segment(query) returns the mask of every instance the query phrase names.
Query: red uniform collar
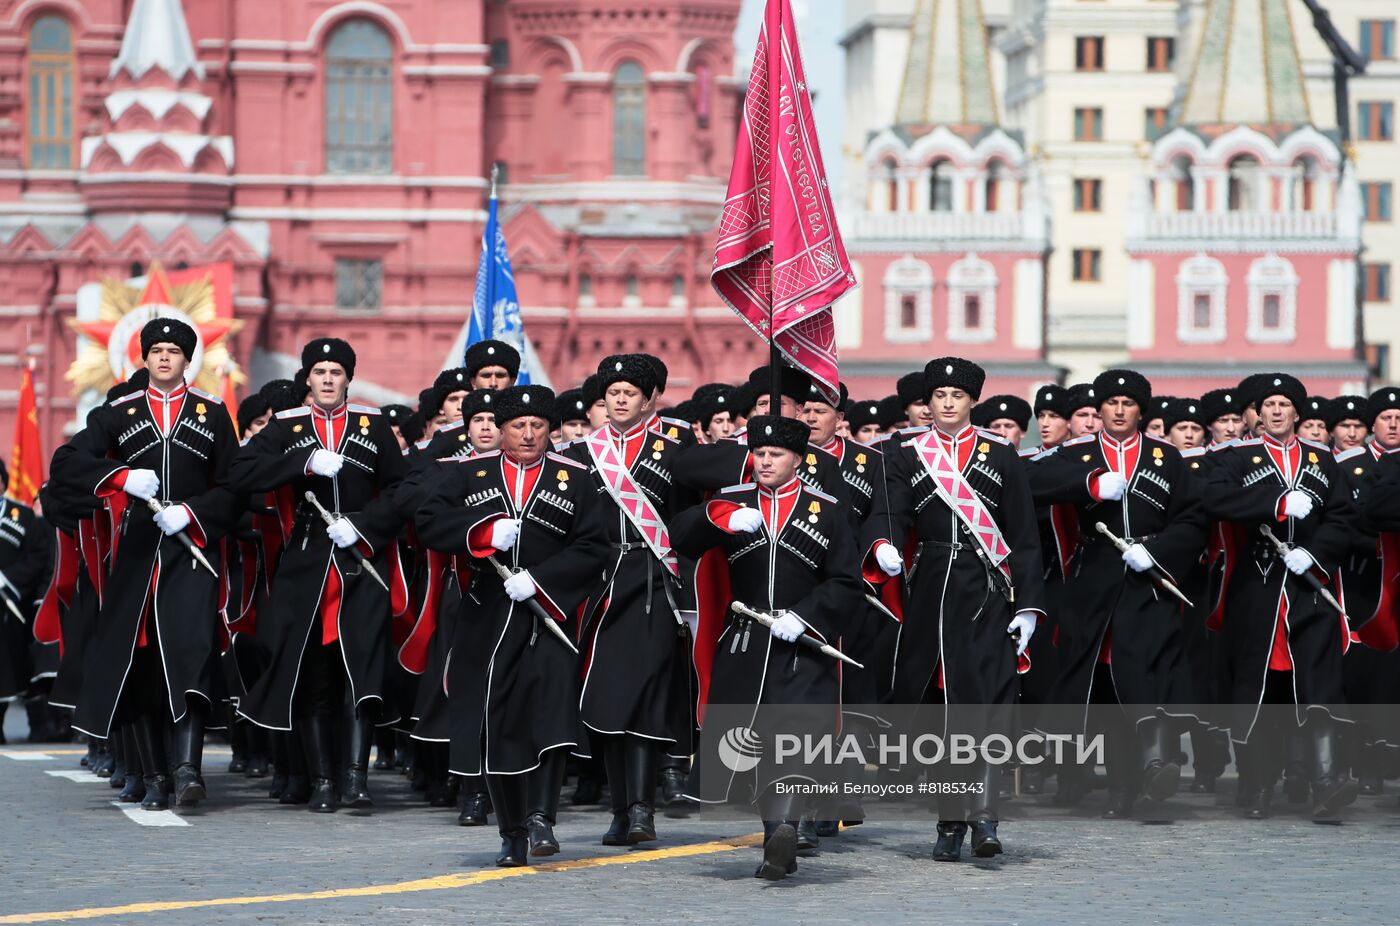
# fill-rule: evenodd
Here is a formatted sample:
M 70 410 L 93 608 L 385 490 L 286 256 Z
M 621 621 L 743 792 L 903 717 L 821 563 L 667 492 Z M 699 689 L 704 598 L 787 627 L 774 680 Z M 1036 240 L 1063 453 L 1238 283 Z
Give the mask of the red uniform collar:
M 348 399 L 342 401 L 339 405 L 332 409 L 328 410 L 322 409 L 319 405 L 314 403 L 310 406 L 313 417 L 325 420 L 336 420 L 346 416 L 348 408 Z
M 950 445 L 975 438 L 976 434 L 976 428 L 970 424 L 968 424 L 958 431 L 956 435 L 949 435 L 936 426 L 929 429 L 929 433 L 933 434 L 944 443 Z
M 760 496 L 769 499 L 785 499 L 790 497 L 798 492 L 802 484 L 800 479 L 794 476 L 791 480 L 775 490 L 759 485 L 758 489 Z
M 1109 449 L 1119 452 L 1127 452 L 1140 446 L 1142 438 L 1140 433 L 1134 433 L 1124 440 L 1120 441 L 1112 437 L 1105 431 L 1099 431 L 1104 446 Z
M 659 420 L 653 417 L 652 421 L 640 421 L 624 431 L 620 431 L 610 422 L 604 425 L 609 437 L 616 441 L 627 441 L 646 434 L 653 430 L 652 422 Z
M 182 383 L 173 389 L 168 393 L 161 392 L 158 388 L 153 385 L 149 385 L 146 390 L 147 398 L 153 401 L 161 401 L 168 402 L 181 399 L 188 393 L 188 387 Z

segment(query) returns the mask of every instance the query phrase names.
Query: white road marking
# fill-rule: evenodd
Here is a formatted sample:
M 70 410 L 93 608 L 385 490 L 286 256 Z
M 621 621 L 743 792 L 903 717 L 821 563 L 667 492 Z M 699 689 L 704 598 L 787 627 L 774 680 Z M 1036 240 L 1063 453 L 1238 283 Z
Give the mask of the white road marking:
M 76 782 L 95 782 L 105 784 L 109 783 L 107 779 L 99 778 L 88 771 L 80 770 L 46 770 L 44 774 L 54 777 Z
M 130 819 L 140 825 L 154 827 L 187 826 L 191 825 L 188 821 L 168 810 L 160 811 L 150 811 L 141 809 L 138 805 L 130 805 L 117 801 L 112 801 L 113 806 L 117 807 Z
M 46 753 L 38 752 L 4 751 L 0 751 L 0 756 L 17 761 L 51 761 L 54 757 Z

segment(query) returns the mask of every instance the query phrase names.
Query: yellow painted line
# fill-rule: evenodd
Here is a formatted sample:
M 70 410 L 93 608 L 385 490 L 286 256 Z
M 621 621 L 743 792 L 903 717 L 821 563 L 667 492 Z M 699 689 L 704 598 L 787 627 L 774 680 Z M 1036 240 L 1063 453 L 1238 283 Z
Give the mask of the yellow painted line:
M 324 900 L 352 897 L 370 897 L 454 889 L 538 873 L 571 871 L 709 855 L 762 844 L 761 833 L 747 836 L 653 850 L 627 852 L 614 855 L 548 863 L 522 868 L 497 868 L 439 876 L 396 883 L 296 893 L 217 898 L 201 900 L 144 902 L 112 906 L 0 916 L 0 924 L 18 924 L 60 922 L 116 916 L 209 908 Z

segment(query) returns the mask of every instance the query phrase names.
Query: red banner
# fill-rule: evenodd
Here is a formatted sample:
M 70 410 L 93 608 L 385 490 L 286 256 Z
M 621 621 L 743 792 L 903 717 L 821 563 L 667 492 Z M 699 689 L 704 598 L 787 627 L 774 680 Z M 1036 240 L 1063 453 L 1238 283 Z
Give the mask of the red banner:
M 838 365 L 831 305 L 856 284 L 837 225 L 821 155 L 790 0 L 768 0 L 751 73 L 720 227 L 711 282 L 720 297 L 766 340 L 771 338 L 788 362 L 810 374 L 833 398 L 838 394 Z
M 32 506 L 44 479 L 44 459 L 41 447 L 33 373 L 32 368 L 26 367 L 23 376 L 18 403 L 15 432 L 7 493 L 12 498 Z

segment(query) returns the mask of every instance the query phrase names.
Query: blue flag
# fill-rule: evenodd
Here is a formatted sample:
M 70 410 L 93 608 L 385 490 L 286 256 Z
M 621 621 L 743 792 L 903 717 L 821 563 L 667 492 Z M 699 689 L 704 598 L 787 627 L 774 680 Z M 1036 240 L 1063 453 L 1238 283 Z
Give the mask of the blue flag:
M 473 307 L 466 346 L 490 339 L 501 340 L 515 347 L 525 359 L 528 349 L 506 240 L 498 219 L 498 201 L 493 195 L 489 202 L 489 216 L 483 234 L 481 258 L 476 279 Z M 522 362 L 517 381 L 518 385 L 531 383 L 530 364 Z

